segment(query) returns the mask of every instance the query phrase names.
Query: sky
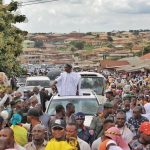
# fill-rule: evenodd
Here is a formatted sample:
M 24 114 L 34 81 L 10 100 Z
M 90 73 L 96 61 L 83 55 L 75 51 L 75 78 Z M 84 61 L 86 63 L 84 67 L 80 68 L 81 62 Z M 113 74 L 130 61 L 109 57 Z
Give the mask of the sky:
M 31 33 L 36 32 L 43 32 L 68 33 L 73 31 L 82 32 L 107 32 L 115 30 L 123 30 L 127 31 L 131 29 L 150 29 L 150 0 L 60 0 L 47 3 L 42 3 L 40 4 L 23 6 L 19 7 L 18 13 L 24 14 L 29 19 L 25 23 L 17 24 L 17 28 L 18 27 Z M 32 0 L 18 0 L 23 4 Z M 4 0 L 5 3 L 8 3 L 12 0 Z M 35 0 L 38 1 L 49 1 L 47 0 Z

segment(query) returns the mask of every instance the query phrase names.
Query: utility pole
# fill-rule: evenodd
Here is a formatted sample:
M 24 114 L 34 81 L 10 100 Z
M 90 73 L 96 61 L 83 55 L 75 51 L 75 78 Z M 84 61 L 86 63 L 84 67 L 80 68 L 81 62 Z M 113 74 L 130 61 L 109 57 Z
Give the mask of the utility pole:
M 142 55 L 143 57 L 144 49 L 144 43 L 143 36 L 141 34 L 142 42 Z

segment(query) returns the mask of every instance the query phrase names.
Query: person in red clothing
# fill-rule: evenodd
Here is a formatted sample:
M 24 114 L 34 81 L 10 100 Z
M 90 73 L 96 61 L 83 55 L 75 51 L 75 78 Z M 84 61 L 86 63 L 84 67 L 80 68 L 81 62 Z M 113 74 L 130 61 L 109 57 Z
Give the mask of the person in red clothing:
M 150 122 L 143 122 L 140 126 L 139 130 L 139 134 L 140 134 L 139 138 L 131 141 L 129 144 L 129 145 L 131 149 L 132 150 L 149 150 L 150 148 Z
M 109 128 L 106 132 L 105 130 L 105 137 L 106 137 L 104 141 L 100 144 L 99 149 L 100 150 L 111 150 L 111 147 L 114 147 L 119 148 L 123 150 L 130 150 L 129 146 L 128 145 L 122 137 L 120 131 L 117 127 L 113 127 Z

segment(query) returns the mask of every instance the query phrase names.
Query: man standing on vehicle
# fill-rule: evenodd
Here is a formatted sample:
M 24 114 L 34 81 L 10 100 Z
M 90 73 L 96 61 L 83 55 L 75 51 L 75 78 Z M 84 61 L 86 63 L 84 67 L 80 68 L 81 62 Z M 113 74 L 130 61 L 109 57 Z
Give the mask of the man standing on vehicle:
M 55 85 L 57 86 L 58 94 L 61 96 L 72 96 L 79 95 L 80 93 L 80 82 L 81 76 L 77 73 L 72 71 L 72 65 L 68 64 L 66 64 L 64 68 L 65 71 L 56 79 L 55 80 L 52 86 L 56 86 Z

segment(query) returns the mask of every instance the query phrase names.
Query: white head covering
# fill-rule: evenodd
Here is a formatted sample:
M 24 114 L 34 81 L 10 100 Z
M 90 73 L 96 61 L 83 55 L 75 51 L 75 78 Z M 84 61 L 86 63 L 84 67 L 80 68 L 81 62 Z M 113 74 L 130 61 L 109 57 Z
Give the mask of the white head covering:
M 110 146 L 109 150 L 124 150 L 118 146 Z
M 149 119 L 150 122 L 150 103 L 148 103 L 144 105 L 144 108 L 146 112 L 146 114 L 143 114 L 141 115 Z
M 146 113 L 146 114 L 150 114 L 150 103 L 145 104 L 144 106 Z

